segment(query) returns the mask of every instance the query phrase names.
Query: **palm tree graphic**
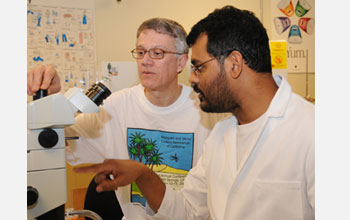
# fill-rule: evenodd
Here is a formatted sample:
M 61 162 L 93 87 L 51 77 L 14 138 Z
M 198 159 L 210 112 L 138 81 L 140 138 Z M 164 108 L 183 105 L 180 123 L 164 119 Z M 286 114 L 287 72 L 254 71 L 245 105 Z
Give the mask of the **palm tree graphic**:
M 151 166 L 151 170 L 153 170 L 153 166 L 156 165 L 161 165 L 162 161 L 163 163 L 163 158 L 161 157 L 162 153 L 161 152 L 160 154 L 158 149 L 156 150 L 154 150 L 151 155 L 150 158 L 149 166 L 150 164 Z
M 142 157 L 141 150 L 143 146 L 142 145 L 144 144 L 144 140 L 143 138 L 145 135 L 138 132 L 134 133 L 136 134 L 131 134 L 130 139 L 131 137 L 131 144 L 133 145 L 129 146 L 129 152 L 130 150 L 130 146 L 131 148 L 135 146 L 136 146 L 137 153 L 136 155 L 138 156 L 139 162 L 142 162 Z M 131 154 L 134 156 L 135 156 L 135 154 Z M 135 151 L 134 149 L 133 151 Z
M 131 144 L 128 147 L 129 154 L 131 158 L 147 165 L 150 165 L 152 170 L 154 165 L 160 165 L 163 161 L 163 157 L 161 157 L 162 153 L 159 153 L 159 150 L 156 141 L 148 138 L 146 140 L 145 136 L 146 135 L 139 132 L 135 132 L 129 136 L 131 140 Z
M 151 139 L 147 139 L 146 143 L 145 141 L 144 151 L 145 155 L 145 160 L 146 158 L 145 164 L 148 164 L 149 160 L 149 157 L 156 148 L 157 150 L 157 146 L 156 141 L 155 141 Z
M 129 145 L 129 147 L 128 145 L 129 153 L 132 159 L 136 160 L 136 158 L 138 155 L 138 150 L 137 146 L 133 145 Z

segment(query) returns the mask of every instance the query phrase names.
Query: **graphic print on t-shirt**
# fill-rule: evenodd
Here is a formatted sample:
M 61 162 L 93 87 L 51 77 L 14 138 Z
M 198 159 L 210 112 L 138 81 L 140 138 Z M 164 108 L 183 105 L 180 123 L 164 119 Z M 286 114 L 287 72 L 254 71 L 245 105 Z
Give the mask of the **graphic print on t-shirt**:
M 194 133 L 180 133 L 134 128 L 127 128 L 127 139 L 129 158 L 144 163 L 151 169 L 158 174 L 163 181 L 177 190 L 182 188 L 185 177 L 192 167 L 194 139 Z M 146 201 L 135 183 L 133 183 L 131 189 L 131 202 L 137 202 L 145 206 Z

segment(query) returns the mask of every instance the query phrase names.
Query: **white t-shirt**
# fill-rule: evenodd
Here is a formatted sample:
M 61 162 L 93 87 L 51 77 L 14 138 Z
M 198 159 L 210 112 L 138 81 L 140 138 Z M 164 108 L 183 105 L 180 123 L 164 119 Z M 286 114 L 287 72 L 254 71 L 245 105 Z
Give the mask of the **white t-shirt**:
M 198 97 L 190 87 L 182 85 L 182 92 L 179 98 L 172 104 L 166 107 L 159 107 L 151 104 L 145 96 L 143 86 L 139 85 L 113 93 L 104 103 L 97 114 L 82 114 L 75 118 L 77 123 L 66 129 L 67 135 L 73 131 L 79 134 L 79 140 L 69 141 L 69 149 L 67 149 L 67 161 L 73 165 L 84 163 L 101 163 L 105 158 L 132 159 L 148 164 L 162 178 L 164 182 L 176 189 L 182 188 L 184 179 L 188 172 L 197 162 L 202 153 L 202 147 L 206 138 L 216 122 L 227 115 L 221 114 L 208 114 L 200 110 Z M 116 193 L 125 217 L 130 220 L 143 219 L 145 200 L 139 193 L 137 187 L 131 186 L 119 187 Z
M 241 168 L 242 162 L 243 160 L 255 145 L 251 144 L 251 139 L 258 135 L 259 135 L 260 130 L 259 129 L 265 121 L 266 113 L 262 115 L 257 119 L 250 123 L 241 125 L 237 125 L 237 146 L 236 144 L 237 150 L 237 169 Z

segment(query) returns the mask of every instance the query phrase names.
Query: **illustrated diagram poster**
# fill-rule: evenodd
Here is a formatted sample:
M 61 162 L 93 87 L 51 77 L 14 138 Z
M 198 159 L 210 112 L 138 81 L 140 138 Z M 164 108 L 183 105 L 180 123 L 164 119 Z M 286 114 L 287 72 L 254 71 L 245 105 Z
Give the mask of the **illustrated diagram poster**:
M 145 164 L 151 169 L 159 175 L 163 182 L 169 185 L 176 190 L 178 190 L 182 188 L 184 184 L 184 180 L 189 171 L 192 167 L 193 155 L 194 137 L 194 133 L 179 133 L 156 130 L 151 130 L 135 128 L 128 128 L 127 132 L 128 144 L 129 158 Z M 141 204 L 145 207 L 146 200 L 135 183 L 133 183 L 131 187 L 131 202 Z
M 29 4 L 27 6 L 27 65 L 29 70 L 41 64 L 54 66 L 58 73 L 61 81 L 62 89 L 64 93 L 68 88 L 73 86 L 85 89 L 89 88 L 96 80 L 95 71 L 95 40 L 94 17 L 93 8 L 89 9 L 85 8 L 75 8 Z
M 314 59 L 315 55 L 315 0 L 273 0 L 271 3 L 271 18 L 272 26 L 271 31 L 272 35 L 270 37 L 271 40 L 287 40 L 287 59 L 288 71 L 289 73 L 296 72 L 315 72 L 315 63 Z

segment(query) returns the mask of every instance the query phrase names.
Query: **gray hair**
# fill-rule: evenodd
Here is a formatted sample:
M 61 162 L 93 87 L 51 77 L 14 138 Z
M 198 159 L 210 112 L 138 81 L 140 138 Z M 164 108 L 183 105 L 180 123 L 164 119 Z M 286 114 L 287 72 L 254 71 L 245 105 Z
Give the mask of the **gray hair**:
M 176 52 L 182 53 L 186 53 L 187 54 L 189 50 L 189 48 L 186 42 L 186 38 L 187 34 L 184 28 L 180 24 L 175 21 L 169 19 L 163 18 L 152 18 L 143 22 L 139 27 L 137 31 L 137 38 L 139 37 L 141 33 L 145 30 L 153 30 L 157 32 L 157 33 L 166 34 L 174 38 L 175 38 L 175 44 Z

